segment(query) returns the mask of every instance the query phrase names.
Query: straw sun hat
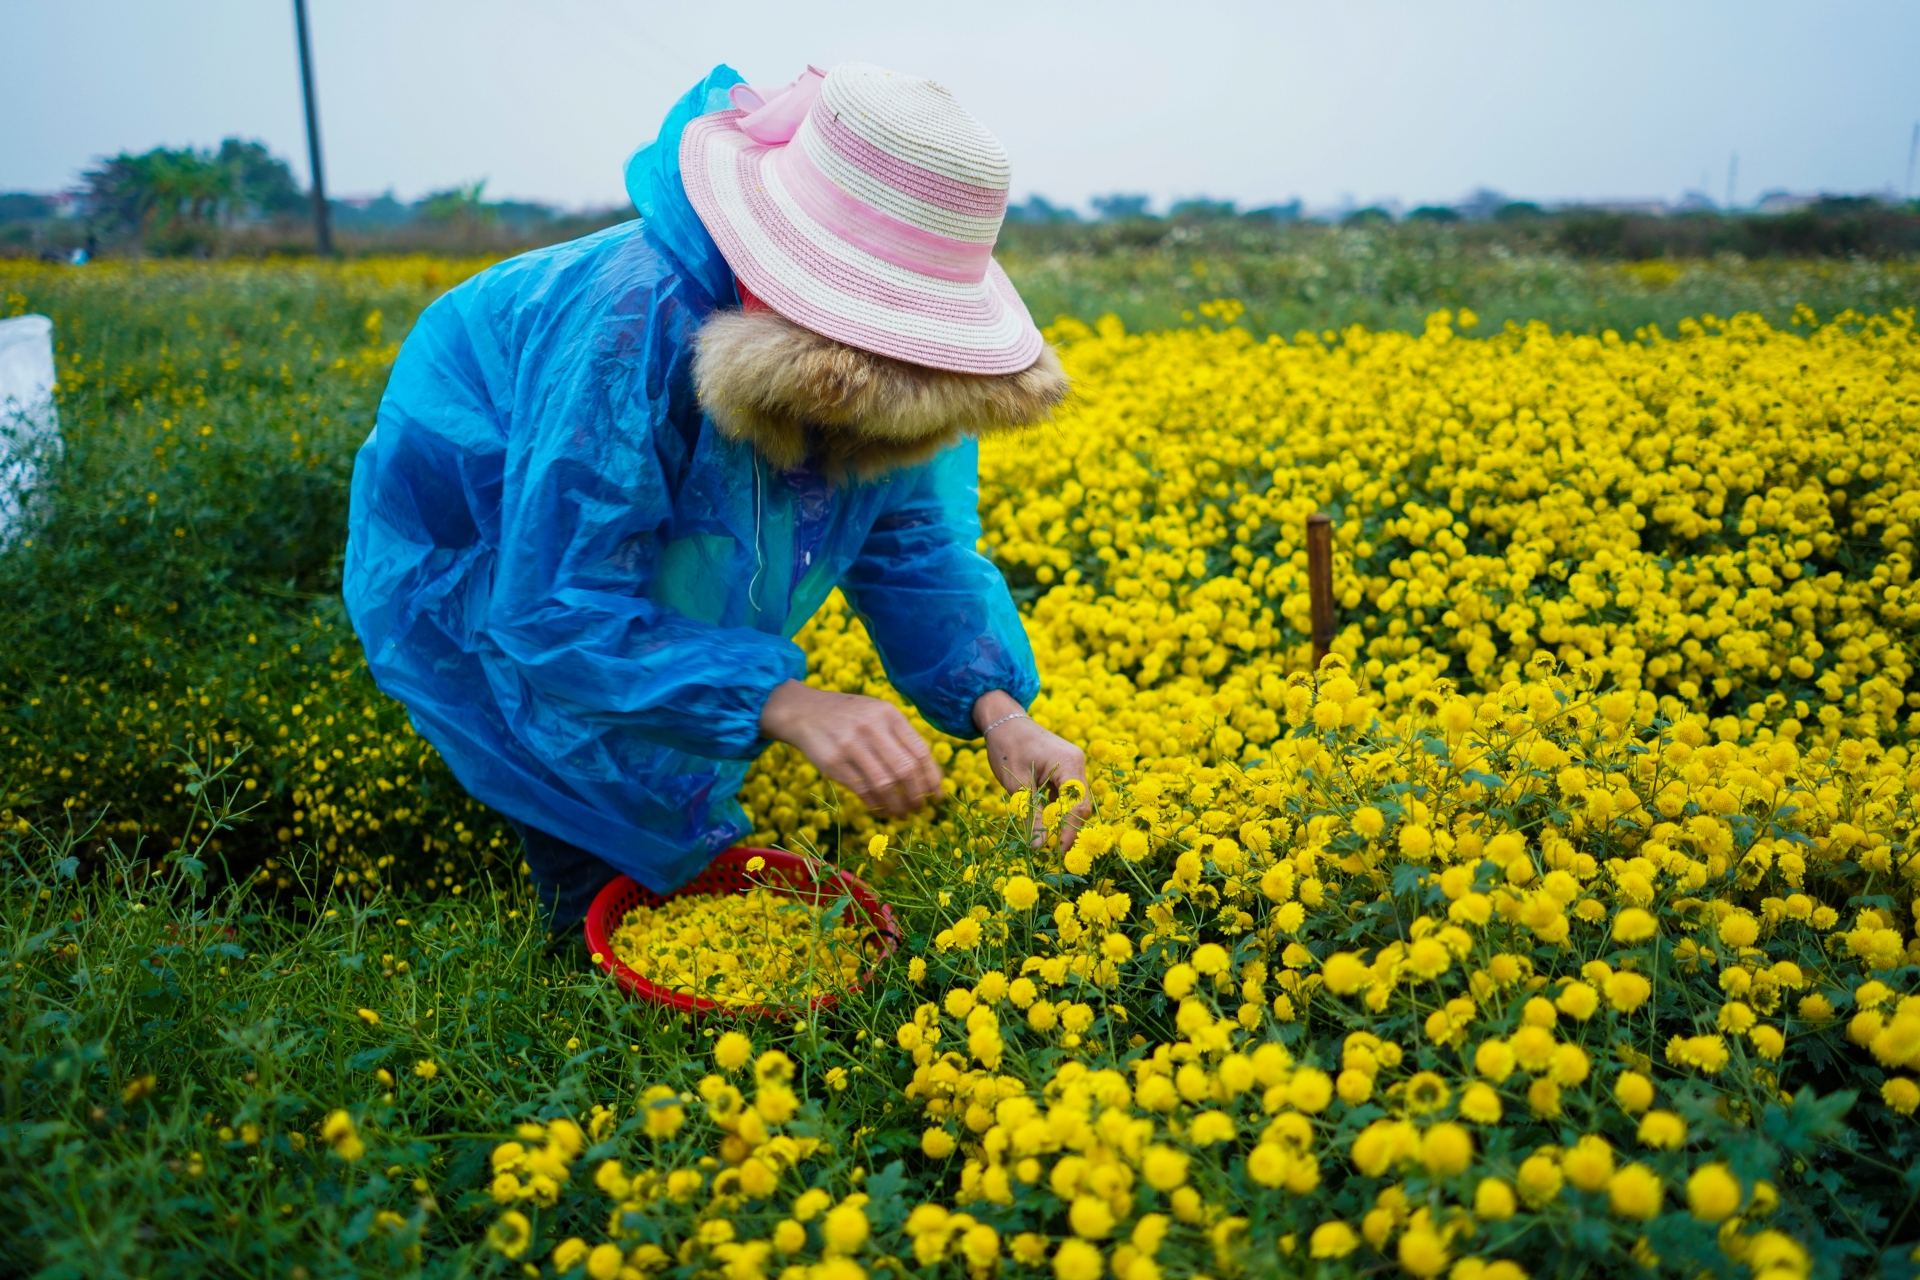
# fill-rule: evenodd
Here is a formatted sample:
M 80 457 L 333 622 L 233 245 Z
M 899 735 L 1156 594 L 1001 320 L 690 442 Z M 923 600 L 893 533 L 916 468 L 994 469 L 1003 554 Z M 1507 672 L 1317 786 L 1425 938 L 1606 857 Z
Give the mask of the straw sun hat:
M 999 375 L 1025 370 L 1037 360 L 1044 342 L 1013 286 L 991 254 L 1007 205 L 1010 163 L 1002 145 L 937 83 L 864 64 L 843 63 L 824 73 L 814 68 L 786 87 L 770 91 L 735 86 L 734 107 L 698 118 L 684 132 L 679 156 L 688 197 L 745 291 L 791 322 L 850 346 L 923 366 L 972 374 Z

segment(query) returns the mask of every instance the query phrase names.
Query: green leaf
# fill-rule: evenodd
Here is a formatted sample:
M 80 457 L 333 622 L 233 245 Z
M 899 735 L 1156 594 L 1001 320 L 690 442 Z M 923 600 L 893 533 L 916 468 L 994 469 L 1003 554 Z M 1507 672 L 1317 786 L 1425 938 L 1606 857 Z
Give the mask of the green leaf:
M 1858 1098 L 1856 1091 L 1844 1091 L 1818 1097 L 1809 1086 L 1795 1095 L 1790 1108 L 1774 1103 L 1767 1106 L 1762 1117 L 1762 1131 L 1787 1153 L 1804 1156 L 1823 1143 L 1838 1140 L 1846 1131 L 1844 1118 Z
M 360 1072 L 370 1071 L 381 1064 L 392 1053 L 392 1045 L 386 1045 L 365 1049 L 351 1056 L 348 1061 L 349 1070 Z

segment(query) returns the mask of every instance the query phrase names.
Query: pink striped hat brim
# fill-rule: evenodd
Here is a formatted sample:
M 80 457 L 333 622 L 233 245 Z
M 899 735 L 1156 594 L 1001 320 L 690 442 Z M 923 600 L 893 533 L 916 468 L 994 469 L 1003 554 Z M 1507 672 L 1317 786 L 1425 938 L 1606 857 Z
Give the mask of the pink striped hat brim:
M 971 263 L 975 246 L 958 245 L 873 211 L 822 204 L 852 199 L 792 156 L 780 163 L 784 148 L 756 143 L 736 125 L 743 111 L 727 110 L 700 117 L 686 128 L 681 145 L 682 175 L 690 201 L 733 271 L 748 289 L 781 315 L 808 329 L 863 350 L 934 368 L 995 376 L 1025 370 L 1038 358 L 1044 341 L 1004 271 L 990 257 Z M 947 181 L 940 190 L 921 189 L 942 205 L 967 209 L 981 199 L 963 184 Z

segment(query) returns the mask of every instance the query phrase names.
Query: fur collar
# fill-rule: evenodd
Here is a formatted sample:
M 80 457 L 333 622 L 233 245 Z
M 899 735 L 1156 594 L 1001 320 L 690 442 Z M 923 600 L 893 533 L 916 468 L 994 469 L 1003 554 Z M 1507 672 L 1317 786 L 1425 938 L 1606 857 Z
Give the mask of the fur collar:
M 834 483 L 866 479 L 921 462 L 962 438 L 1023 427 L 1046 419 L 1070 388 L 1056 353 L 1047 345 L 1033 365 L 1018 373 L 995 376 L 948 372 L 869 353 L 811 332 L 770 311 L 728 310 L 714 313 L 700 329 L 693 367 L 694 384 L 703 410 L 730 438 L 748 441 L 778 470 L 792 469 L 812 457 Z

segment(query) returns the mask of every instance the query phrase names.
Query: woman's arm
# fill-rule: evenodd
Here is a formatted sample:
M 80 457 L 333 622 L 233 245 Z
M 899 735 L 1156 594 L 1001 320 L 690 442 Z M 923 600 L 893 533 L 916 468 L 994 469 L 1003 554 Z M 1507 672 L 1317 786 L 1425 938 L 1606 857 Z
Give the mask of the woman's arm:
M 805 673 L 805 657 L 793 642 L 749 627 L 713 625 L 653 599 L 674 508 L 669 478 L 684 467 L 685 433 L 674 420 L 675 367 L 685 345 L 667 317 L 691 324 L 691 308 L 638 239 L 569 270 L 553 251 L 445 296 L 424 314 L 399 356 L 381 407 L 378 430 L 358 459 L 347 596 L 375 669 L 408 701 L 446 696 L 435 673 L 451 656 L 479 662 L 508 732 L 556 773 L 590 786 L 606 768 L 591 745 L 609 731 L 710 759 L 748 759 L 763 746 L 758 719 L 772 689 Z M 523 288 L 513 272 L 531 273 L 543 270 Z M 543 294 L 537 307 L 520 295 Z
M 984 733 L 990 764 L 998 781 L 1010 790 L 1033 786 L 1055 796 L 1063 783 L 1077 779 L 1084 794 L 1062 831 L 1063 846 L 1070 846 L 1078 826 L 1090 812 L 1082 751 L 1025 716 L 1025 705 L 1039 692 L 1039 682 L 1024 627 L 998 568 L 978 551 L 977 448 L 970 441 L 945 452 L 903 484 L 903 492 L 880 519 L 842 584 L 873 637 L 891 682 L 940 730 L 962 738 Z M 914 773 L 902 765 L 901 780 L 910 792 Z
M 938 729 L 958 738 L 971 738 L 980 730 L 972 715 L 978 699 L 999 689 L 1023 704 L 1038 694 L 1039 680 L 1023 624 L 998 568 L 975 548 L 982 532 L 977 511 L 977 447 L 969 440 L 944 452 L 931 462 L 899 477 L 887 508 L 874 523 L 857 559 L 843 575 L 841 585 L 874 641 L 890 682 Z

